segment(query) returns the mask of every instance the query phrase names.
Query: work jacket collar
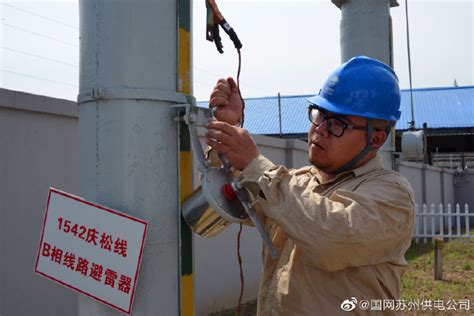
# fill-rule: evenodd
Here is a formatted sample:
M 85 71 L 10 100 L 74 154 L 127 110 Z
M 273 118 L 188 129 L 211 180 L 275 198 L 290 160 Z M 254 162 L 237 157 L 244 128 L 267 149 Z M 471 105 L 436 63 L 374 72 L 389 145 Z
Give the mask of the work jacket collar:
M 383 169 L 384 167 L 383 162 L 383 158 L 381 155 L 377 154 L 376 156 L 368 161 L 362 165 L 350 171 L 354 172 L 353 173 L 355 177 L 359 177 L 363 175 L 371 172 L 377 170 Z
M 330 183 L 337 182 L 346 177 L 350 175 L 355 178 L 371 172 L 377 170 L 384 169 L 383 163 L 383 159 L 381 155 L 377 154 L 376 156 L 368 161 L 362 165 L 354 169 L 340 173 L 334 178 L 324 183 L 325 185 Z M 318 170 L 314 167 L 313 171 L 316 175 L 318 182 L 322 184 L 322 180 Z

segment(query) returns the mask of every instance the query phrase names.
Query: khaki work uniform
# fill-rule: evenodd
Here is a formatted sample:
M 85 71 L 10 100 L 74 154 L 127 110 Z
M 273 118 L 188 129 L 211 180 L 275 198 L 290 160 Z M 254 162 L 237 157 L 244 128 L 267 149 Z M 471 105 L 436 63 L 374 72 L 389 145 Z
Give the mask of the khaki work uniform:
M 258 315 L 321 315 L 396 314 L 395 307 L 383 309 L 384 300 L 396 305 L 400 295 L 400 280 L 407 267 L 404 255 L 411 242 L 414 219 L 414 194 L 408 181 L 397 172 L 383 169 L 382 157 L 377 156 L 358 168 L 340 174 L 332 180 L 323 184 L 315 166 L 290 171 L 282 166 L 277 166 L 260 154 L 243 170 L 241 177 L 249 191 L 257 197 L 258 207 L 265 215 L 265 226 L 280 255 L 277 260 L 272 259 L 266 246 L 262 248 L 263 269 L 258 298 Z M 340 309 L 343 300 L 357 299 L 356 308 L 350 314 Z M 366 311 L 358 304 L 367 299 L 369 306 Z M 381 311 L 377 311 L 379 302 L 381 302 Z

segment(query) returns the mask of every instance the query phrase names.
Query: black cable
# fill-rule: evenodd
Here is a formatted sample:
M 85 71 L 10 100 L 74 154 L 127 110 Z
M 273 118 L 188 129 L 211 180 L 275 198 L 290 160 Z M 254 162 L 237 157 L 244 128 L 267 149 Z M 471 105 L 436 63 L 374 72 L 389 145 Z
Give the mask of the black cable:
M 30 33 L 37 36 L 42 37 L 65 44 L 76 47 L 79 47 L 79 45 L 78 45 L 61 40 L 50 36 L 35 32 L 25 29 L 13 25 L 7 24 L 9 23 L 2 22 L 2 24 L 8 27 L 19 30 L 25 32 Z
M 22 51 L 17 50 L 7 47 L 0 47 L 2 49 L 10 51 L 15 53 L 22 54 L 37 58 L 52 62 L 53 62 L 75 68 L 78 68 L 78 65 L 68 63 L 58 60 L 45 57 L 37 55 Z
M 0 72 L 8 73 L 20 76 L 27 77 L 39 80 L 46 81 L 58 84 L 69 86 L 74 88 L 78 88 L 78 86 L 73 85 L 65 83 L 52 80 L 44 78 L 38 77 L 33 76 L 15 72 L 6 70 L 0 69 Z
M 79 30 L 80 29 L 76 26 L 71 25 L 45 16 L 26 10 L 15 7 L 5 3 L 0 3 L 3 5 L 19 11 L 45 19 L 62 25 Z

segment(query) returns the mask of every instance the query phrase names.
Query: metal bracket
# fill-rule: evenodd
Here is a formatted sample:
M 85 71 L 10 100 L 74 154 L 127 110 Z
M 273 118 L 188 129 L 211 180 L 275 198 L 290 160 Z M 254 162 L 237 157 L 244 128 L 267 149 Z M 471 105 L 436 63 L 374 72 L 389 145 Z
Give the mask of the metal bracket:
M 188 103 L 188 101 L 185 95 L 181 93 L 173 91 L 168 91 L 157 89 L 120 88 L 99 88 L 97 89 L 93 89 L 83 92 L 78 95 L 77 102 L 79 105 L 83 103 L 94 101 L 112 99 L 135 100 L 143 100 L 160 101 L 183 104 Z
M 209 214 L 205 201 L 223 218 L 229 222 L 238 223 L 249 217 L 259 232 L 264 242 L 269 248 L 271 256 L 276 259 L 278 256 L 278 252 L 267 233 L 263 225 L 258 218 L 249 194 L 246 188 L 242 187 L 233 174 L 231 166 L 223 155 L 218 155 L 223 165 L 219 168 L 214 168 L 210 166 L 205 156 L 201 146 L 197 132 L 197 127 L 206 125 L 214 116 L 212 110 L 206 108 L 202 108 L 185 104 L 186 113 L 182 116 L 176 119 L 187 123 L 189 130 L 192 150 L 196 156 L 199 162 L 199 169 L 203 176 L 202 190 L 194 193 L 183 205 L 183 216 L 190 226 L 197 232 L 205 233 L 212 230 L 212 225 L 205 226 L 205 229 L 198 228 L 200 220 L 196 219 L 213 218 L 216 216 Z M 224 186 L 230 184 L 236 195 L 236 200 L 229 202 L 222 192 Z M 222 226 L 220 220 L 213 220 L 212 223 Z M 183 106 L 175 106 L 181 108 Z
M 271 255 L 273 259 L 278 259 L 278 252 L 276 248 L 273 244 L 262 223 L 258 218 L 255 210 L 253 206 L 255 201 L 252 201 L 249 194 L 243 186 L 235 179 L 231 184 L 234 190 L 237 195 L 250 219 L 257 229 L 263 240 L 269 249 Z

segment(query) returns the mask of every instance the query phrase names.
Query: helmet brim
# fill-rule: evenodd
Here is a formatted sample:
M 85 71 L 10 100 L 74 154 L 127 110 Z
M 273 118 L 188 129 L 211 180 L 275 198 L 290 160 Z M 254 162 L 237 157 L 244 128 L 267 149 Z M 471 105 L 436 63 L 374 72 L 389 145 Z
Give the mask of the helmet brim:
M 342 115 L 349 115 L 368 118 L 373 119 L 378 119 L 390 121 L 396 121 L 401 117 L 401 112 L 399 110 L 397 116 L 391 115 L 387 117 L 376 113 L 366 112 L 363 113 L 349 110 L 345 107 L 335 104 L 322 97 L 319 94 L 314 96 L 307 99 L 308 102 L 321 108 L 326 111 Z

